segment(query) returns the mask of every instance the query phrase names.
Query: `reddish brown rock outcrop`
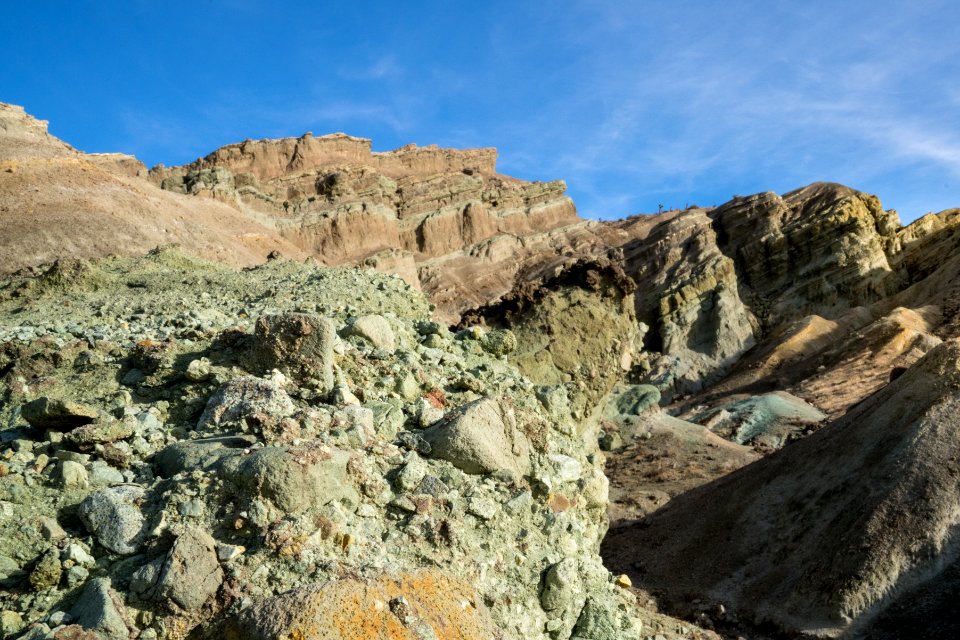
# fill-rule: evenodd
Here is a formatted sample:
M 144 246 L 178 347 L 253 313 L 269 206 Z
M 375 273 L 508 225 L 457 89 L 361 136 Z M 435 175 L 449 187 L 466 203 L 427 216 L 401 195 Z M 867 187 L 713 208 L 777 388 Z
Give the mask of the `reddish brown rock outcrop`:
M 267 217 L 280 234 L 326 264 L 370 264 L 381 267 L 380 255 L 408 255 L 419 268 L 427 269 L 439 259 L 444 266 L 429 271 L 429 290 L 455 289 L 452 299 L 471 299 L 456 278 L 456 272 L 480 270 L 491 260 L 500 266 L 517 260 L 524 238 L 579 221 L 563 182 L 529 183 L 497 174 L 495 149 L 447 149 L 409 145 L 385 154 L 371 151 L 371 141 L 338 134 L 317 137 L 307 134 L 298 138 L 252 141 L 226 146 L 189 165 L 173 168 L 157 167 L 151 171 L 151 179 L 165 189 L 193 195 L 204 195 L 226 202 L 255 218 Z M 481 246 L 488 242 L 508 248 L 495 257 Z M 417 287 L 424 278 L 414 277 L 407 265 L 401 273 Z M 441 306 L 452 317 L 466 306 L 449 304 Z M 494 294 L 504 293 L 512 283 L 503 283 Z M 398 261 L 389 259 L 382 268 L 392 269 Z

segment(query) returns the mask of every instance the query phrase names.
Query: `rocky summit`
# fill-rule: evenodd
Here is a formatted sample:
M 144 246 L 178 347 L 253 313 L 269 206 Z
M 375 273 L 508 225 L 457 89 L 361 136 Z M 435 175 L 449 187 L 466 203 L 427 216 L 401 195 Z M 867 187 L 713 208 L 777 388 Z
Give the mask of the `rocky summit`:
M 906 226 L 874 196 L 832 182 L 609 222 L 580 220 L 562 182 L 528 182 L 498 173 L 496 150 L 414 146 L 376 153 L 370 140 L 338 134 L 240 142 L 180 167 L 146 167 L 129 155 L 84 153 L 49 135 L 45 124 L 12 105 L 0 104 L 0 638 L 471 639 L 616 640 L 957 637 L 957 399 L 960 377 L 960 209 L 929 214 Z

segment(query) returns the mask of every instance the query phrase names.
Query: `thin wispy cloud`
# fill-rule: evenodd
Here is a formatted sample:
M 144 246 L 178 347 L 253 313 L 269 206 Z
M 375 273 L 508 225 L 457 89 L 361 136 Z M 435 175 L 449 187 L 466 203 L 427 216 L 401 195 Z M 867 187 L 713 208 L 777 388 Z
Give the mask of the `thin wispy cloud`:
M 371 81 L 372 80 L 386 80 L 393 81 L 400 80 L 405 72 L 393 54 L 386 54 L 373 61 L 372 63 L 362 67 L 345 67 L 340 70 L 340 75 L 347 79 Z
M 567 120 L 581 120 L 575 134 L 558 132 L 558 146 L 569 151 L 555 155 L 550 165 L 582 190 L 581 209 L 591 214 L 610 215 L 609 204 L 625 198 L 594 198 L 611 174 L 621 177 L 617 190 L 634 189 L 635 196 L 700 185 L 727 179 L 730 191 L 743 185 L 767 188 L 757 182 L 776 172 L 782 183 L 794 179 L 858 179 L 868 185 L 904 163 L 925 163 L 956 176 L 958 147 L 954 133 L 944 123 L 960 119 L 955 95 L 917 97 L 918 86 L 943 84 L 943 65 L 956 67 L 957 44 L 945 43 L 932 58 L 920 39 L 903 33 L 903 23 L 861 15 L 864 33 L 858 33 L 848 14 L 820 10 L 805 17 L 817 25 L 807 30 L 766 25 L 756 19 L 738 31 L 717 29 L 706 37 L 686 42 L 667 35 L 663 51 L 645 52 L 639 43 L 631 49 L 610 41 L 614 54 L 603 46 L 586 57 L 597 62 L 578 69 L 588 78 L 574 103 L 555 107 Z M 636 16 L 602 15 L 601 25 L 611 33 L 637 27 Z M 932 108 L 931 98 L 953 109 L 953 120 Z M 749 34 L 768 32 L 769 38 L 751 42 Z M 934 114 L 916 114 L 918 102 Z M 577 117 L 578 108 L 590 107 L 594 112 Z M 633 176 L 633 184 L 623 184 L 622 176 Z M 580 145 L 563 144 L 573 139 L 586 141 Z
M 191 7 L 191 19 L 144 2 L 131 15 L 95 9 L 71 15 L 77 23 L 59 29 L 42 3 L 17 5 L 10 23 L 43 25 L 28 35 L 0 27 L 0 48 L 30 65 L 0 67 L 0 87 L 45 117 L 64 138 L 92 148 L 130 150 L 147 161 L 171 164 L 241 139 L 339 131 L 372 138 L 378 150 L 408 143 L 499 147 L 501 170 L 523 179 L 564 179 L 582 214 L 614 217 L 692 202 L 718 204 L 736 193 L 792 189 L 814 180 L 835 180 L 881 195 L 885 203 L 908 211 L 926 200 L 933 209 L 959 204 L 960 134 L 952 123 L 960 122 L 960 8 L 947 0 L 872 0 L 745 3 L 683 2 L 616 3 L 605 0 L 561 0 L 551 5 L 495 0 L 463 6 L 417 0 L 398 12 L 394 6 L 347 3 L 282 12 L 262 0 L 244 0 L 240 13 L 217 1 Z M 125 57 L 97 48 L 131 33 Z
M 872 123 L 865 135 L 870 136 L 900 157 L 939 164 L 951 171 L 955 176 L 960 177 L 960 140 L 953 132 L 936 129 L 929 129 L 906 122 L 888 122 L 884 123 Z

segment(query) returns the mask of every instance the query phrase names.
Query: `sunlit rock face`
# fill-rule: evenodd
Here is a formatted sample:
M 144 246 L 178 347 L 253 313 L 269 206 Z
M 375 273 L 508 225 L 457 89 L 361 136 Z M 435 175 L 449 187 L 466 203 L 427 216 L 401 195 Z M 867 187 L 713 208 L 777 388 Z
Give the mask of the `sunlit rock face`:
M 897 234 L 900 226 L 896 212 L 883 210 L 877 198 L 837 184 L 817 183 L 781 196 L 770 192 L 733 200 L 711 212 L 721 249 L 736 262 L 743 296 L 766 325 L 773 326 L 813 312 L 830 317 L 854 307 L 874 302 L 894 291 L 898 285 L 889 260 L 901 247 Z
M 398 270 L 410 283 L 433 293 L 440 308 L 451 317 L 472 304 L 507 292 L 525 255 L 538 252 L 526 244 L 549 230 L 579 222 L 563 181 L 530 183 L 496 173 L 496 149 L 447 149 L 409 145 L 390 152 L 372 152 L 370 140 L 339 134 L 317 137 L 307 134 L 299 138 L 252 141 L 228 145 L 191 164 L 176 168 L 155 167 L 150 180 L 168 190 L 218 199 L 272 224 L 280 235 L 325 264 L 363 264 L 388 270 Z

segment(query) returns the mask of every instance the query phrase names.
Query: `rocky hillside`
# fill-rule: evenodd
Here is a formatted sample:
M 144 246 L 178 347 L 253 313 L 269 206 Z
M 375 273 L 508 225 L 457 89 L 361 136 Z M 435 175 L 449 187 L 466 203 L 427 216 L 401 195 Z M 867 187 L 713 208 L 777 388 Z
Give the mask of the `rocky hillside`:
M 604 568 L 597 551 L 606 529 L 607 483 L 597 442 L 597 423 L 571 415 L 565 385 L 535 386 L 503 358 L 516 347 L 516 338 L 506 330 L 452 332 L 430 318 L 428 302 L 398 277 L 348 270 L 329 270 L 282 261 L 241 272 L 164 250 L 145 257 L 57 265 L 42 276 L 7 280 L 0 287 L 1 458 L 0 467 L 0 606 L 3 637 L 189 638 L 577 638 L 603 640 L 640 635 L 632 596 Z
M 716 611 L 719 606 L 754 623 L 769 623 L 811 636 L 833 637 L 845 633 L 874 639 L 903 614 L 892 613 L 917 585 L 924 585 L 925 599 L 919 604 L 941 627 L 956 630 L 958 619 L 952 602 L 955 586 L 948 577 L 959 557 L 955 537 L 958 525 L 957 408 L 960 401 L 960 343 L 952 339 L 932 350 L 908 371 L 833 424 L 775 454 L 705 486 L 679 496 L 638 525 L 620 529 L 607 539 L 607 560 L 626 569 L 645 586 L 656 591 L 674 606 L 691 614 Z M 935 637 L 914 626 L 915 637 Z M 887 622 L 874 618 L 887 610 Z
M 941 267 L 936 258 L 952 251 L 958 217 L 951 212 L 928 216 L 906 228 L 873 197 L 839 185 L 818 184 L 781 196 L 769 193 L 733 200 L 715 209 L 687 209 L 608 223 L 580 221 L 561 181 L 533 184 L 496 173 L 495 149 L 455 150 L 411 145 L 388 153 L 372 152 L 370 141 L 341 134 L 243 142 L 222 148 L 187 166 L 146 170 L 133 157 L 79 153 L 47 134 L 45 126 L 15 107 L 3 106 L 0 130 L 0 227 L 6 272 L 50 262 L 60 256 L 137 255 L 159 244 L 180 243 L 186 252 L 237 264 L 257 263 L 272 251 L 297 259 L 307 256 L 327 265 L 364 265 L 400 275 L 431 298 L 438 318 L 450 322 L 582 259 L 613 259 L 639 287 L 634 316 L 645 325 L 645 376 L 669 398 L 696 393 L 725 376 L 746 352 L 795 323 L 817 318 L 862 330 L 865 308 L 900 293 Z M 916 310 L 927 303 L 911 301 L 903 306 Z
M 960 209 L 928 215 L 905 227 L 876 197 L 832 182 L 739 198 L 721 205 L 596 223 L 579 219 L 561 181 L 534 184 L 499 174 L 493 149 L 457 150 L 411 146 L 373 153 L 370 141 L 339 134 L 230 144 L 187 166 L 147 170 L 132 157 L 74 151 L 16 106 L 0 105 L 0 273 L 0 476 L 0 637 L 283 638 L 476 638 L 853 637 L 954 637 L 950 603 L 960 590 L 955 545 L 954 410 L 960 315 Z
M 901 229 L 896 212 L 883 210 L 877 198 L 840 185 L 820 183 L 781 196 L 769 193 L 736 199 L 715 209 L 687 209 L 609 223 L 579 221 L 562 183 L 528 183 L 497 174 L 495 150 L 455 150 L 410 146 L 386 153 L 372 153 L 370 142 L 340 134 L 316 138 L 308 134 L 300 138 L 246 142 L 225 147 L 185 167 L 152 169 L 150 179 L 168 190 L 225 202 L 257 220 L 269 220 L 282 237 L 327 264 L 364 264 L 399 274 L 429 295 L 441 320 L 478 319 L 499 304 L 574 266 L 578 260 L 612 260 L 638 287 L 632 312 L 617 313 L 632 327 L 615 340 L 628 345 L 643 335 L 645 348 L 630 356 L 633 379 L 657 385 L 666 400 L 699 394 L 728 375 L 749 352 L 778 351 L 787 334 L 796 348 L 795 324 L 838 323 L 849 330 L 873 332 L 881 342 L 891 332 L 915 332 L 917 338 L 896 340 L 898 346 L 863 366 L 864 384 L 831 399 L 848 366 L 829 367 L 826 375 L 775 381 L 769 390 L 788 390 L 835 416 L 881 383 L 884 369 L 911 363 L 931 345 L 939 298 L 890 315 L 895 307 L 865 311 L 906 289 L 932 268 L 933 247 L 955 236 L 955 217 L 949 211 Z

